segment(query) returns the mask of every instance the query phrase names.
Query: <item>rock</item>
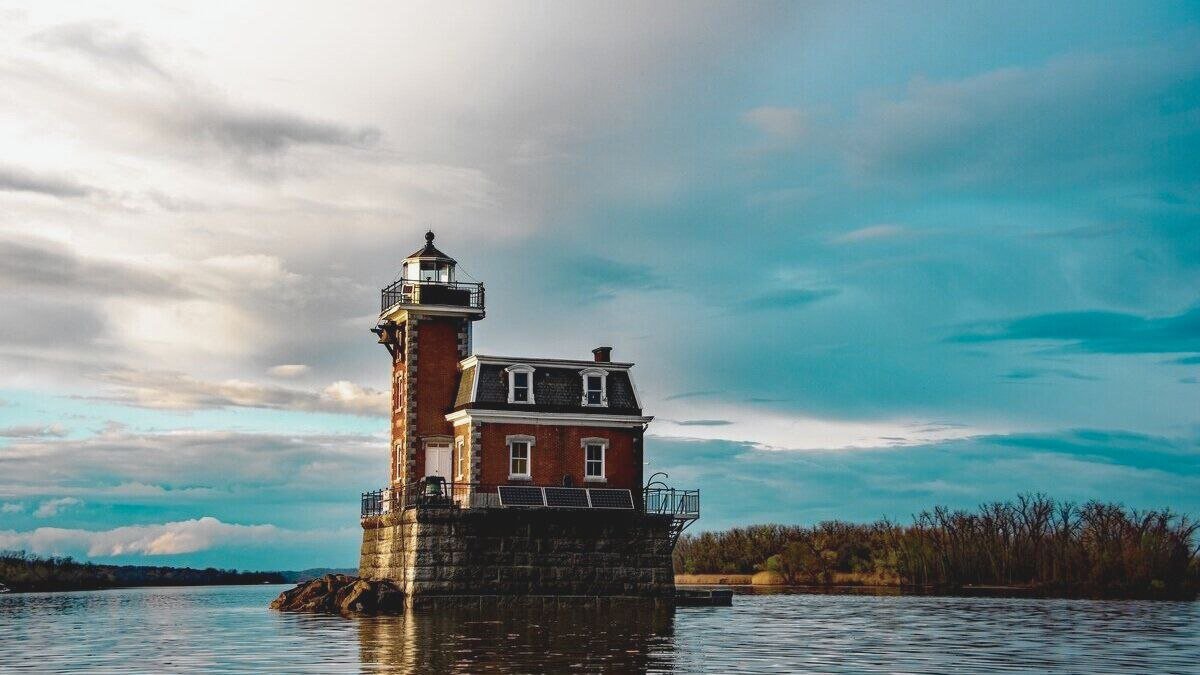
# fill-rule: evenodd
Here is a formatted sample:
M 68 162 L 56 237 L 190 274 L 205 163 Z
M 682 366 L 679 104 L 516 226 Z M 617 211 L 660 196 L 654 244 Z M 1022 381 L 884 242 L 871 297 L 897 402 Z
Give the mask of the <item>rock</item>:
M 301 584 L 281 594 L 269 605 L 272 610 L 328 614 L 359 615 L 394 614 L 404 611 L 404 593 L 390 580 L 366 580 L 339 574 L 330 574 Z

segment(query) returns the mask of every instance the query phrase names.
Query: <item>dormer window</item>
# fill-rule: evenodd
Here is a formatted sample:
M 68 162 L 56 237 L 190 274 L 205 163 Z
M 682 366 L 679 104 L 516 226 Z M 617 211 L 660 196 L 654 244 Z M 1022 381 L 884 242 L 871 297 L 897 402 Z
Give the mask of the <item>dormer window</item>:
M 506 372 L 508 376 L 508 403 L 525 404 L 534 404 L 533 379 L 534 368 L 527 365 L 519 364 L 507 367 Z
M 588 369 L 581 372 L 583 390 L 582 405 L 587 406 L 608 406 L 606 382 L 607 371 L 600 369 Z

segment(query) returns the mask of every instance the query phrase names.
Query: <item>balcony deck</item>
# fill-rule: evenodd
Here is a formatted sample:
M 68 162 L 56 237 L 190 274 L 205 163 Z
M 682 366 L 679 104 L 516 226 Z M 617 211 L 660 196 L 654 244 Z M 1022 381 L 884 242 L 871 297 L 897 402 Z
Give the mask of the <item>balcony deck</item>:
M 540 500 L 523 500 L 517 503 L 508 502 L 500 495 L 500 488 L 507 486 L 472 483 L 428 482 L 423 480 L 403 486 L 383 488 L 361 494 L 361 518 L 377 517 L 392 512 L 411 509 L 438 508 L 479 509 L 529 508 L 559 510 L 581 509 L 630 508 L 612 506 L 610 502 L 611 495 L 591 494 L 621 492 L 629 496 L 629 491 L 598 488 L 583 488 L 555 486 L 519 486 L 522 490 L 540 492 Z M 643 500 L 633 500 L 631 509 L 650 514 L 668 515 L 672 517 L 672 544 L 686 527 L 700 517 L 699 490 L 679 490 L 667 487 L 645 487 L 642 492 Z M 579 492 L 573 498 L 569 493 Z
M 484 287 L 481 283 L 423 281 L 400 279 L 381 289 L 381 312 L 385 312 L 396 305 L 414 305 L 462 308 L 482 313 L 484 309 Z

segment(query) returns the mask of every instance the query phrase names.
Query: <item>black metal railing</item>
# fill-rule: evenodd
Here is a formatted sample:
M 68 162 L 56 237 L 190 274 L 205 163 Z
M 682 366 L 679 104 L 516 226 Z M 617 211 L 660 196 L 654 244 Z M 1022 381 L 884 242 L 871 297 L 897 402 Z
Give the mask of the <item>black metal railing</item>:
M 401 279 L 381 289 L 381 312 L 397 304 L 436 305 L 462 307 L 480 310 L 484 310 L 484 287 L 481 283 L 420 281 Z
M 693 520 L 700 517 L 700 499 L 699 490 L 678 490 L 674 488 L 652 487 L 645 487 L 644 492 L 644 507 L 646 513 L 669 514 L 681 519 Z
M 362 493 L 361 517 L 379 516 L 392 511 L 417 508 L 455 507 L 462 508 L 490 508 L 500 506 L 496 485 L 485 485 L 477 483 L 434 481 L 423 480 L 400 486 L 395 486 Z
M 418 508 L 498 508 L 502 506 L 498 492 L 499 485 L 424 479 L 401 486 L 393 486 L 361 494 L 361 514 L 363 518 L 383 515 L 388 512 Z M 678 521 L 694 521 L 700 516 L 700 501 L 699 490 L 681 490 L 664 487 L 646 487 L 643 491 L 643 502 L 634 506 L 647 513 L 669 515 Z

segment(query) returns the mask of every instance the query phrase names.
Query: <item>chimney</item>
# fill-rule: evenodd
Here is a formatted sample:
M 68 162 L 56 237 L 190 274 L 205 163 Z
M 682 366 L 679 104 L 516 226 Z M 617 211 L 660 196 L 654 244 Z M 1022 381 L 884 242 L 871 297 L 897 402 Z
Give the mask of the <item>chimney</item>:
M 592 350 L 595 362 L 611 362 L 611 347 L 601 346 Z

